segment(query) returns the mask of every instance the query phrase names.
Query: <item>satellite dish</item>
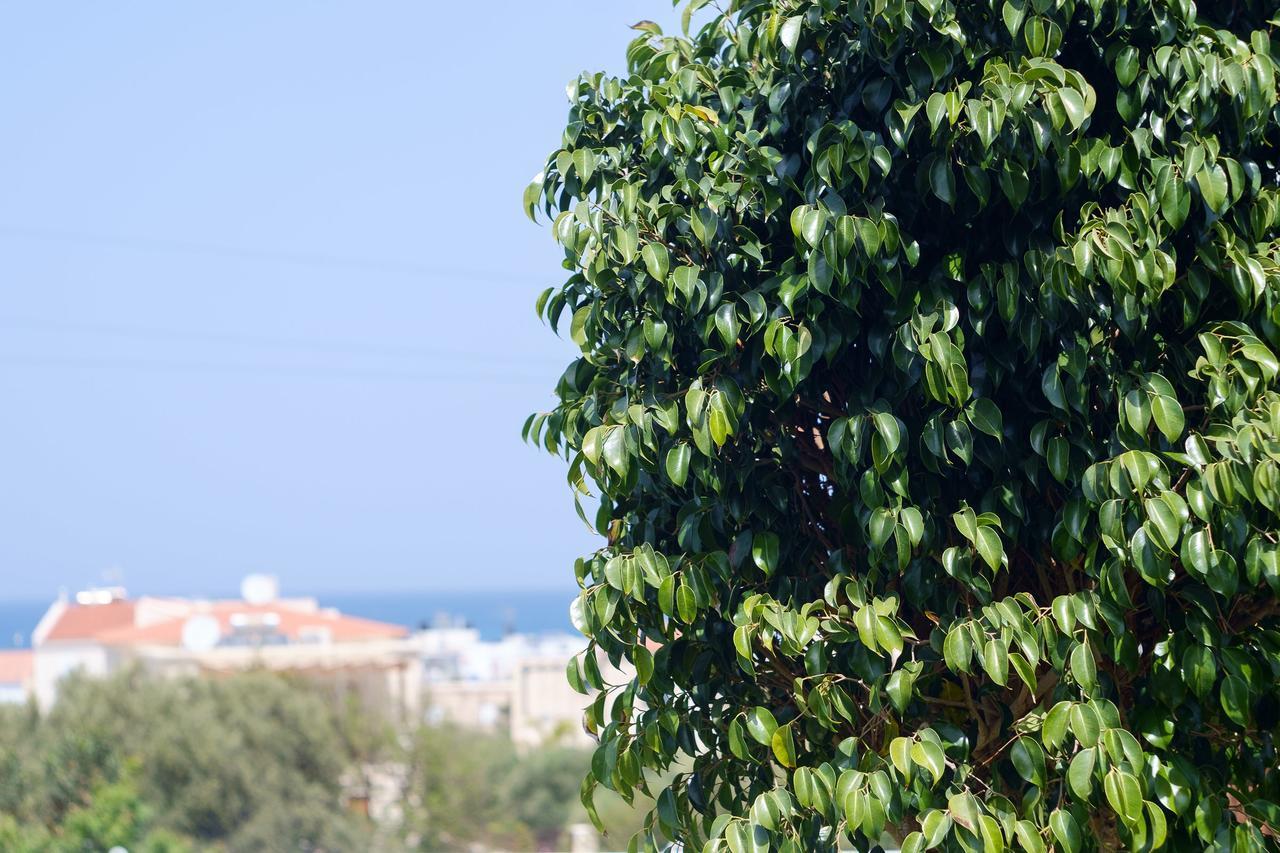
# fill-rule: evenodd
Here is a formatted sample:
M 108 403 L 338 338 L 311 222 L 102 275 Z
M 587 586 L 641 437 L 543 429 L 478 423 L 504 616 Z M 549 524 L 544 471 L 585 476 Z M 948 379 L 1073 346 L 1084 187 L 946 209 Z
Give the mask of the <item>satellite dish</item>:
M 245 577 L 241 584 L 241 596 L 244 601 L 250 604 L 259 605 L 270 603 L 278 597 L 278 583 L 275 577 L 263 574 L 252 574 Z
M 187 619 L 183 626 L 182 637 L 182 644 L 188 650 L 197 652 L 211 649 L 218 645 L 221 638 L 221 626 L 215 617 L 205 614 L 200 614 Z

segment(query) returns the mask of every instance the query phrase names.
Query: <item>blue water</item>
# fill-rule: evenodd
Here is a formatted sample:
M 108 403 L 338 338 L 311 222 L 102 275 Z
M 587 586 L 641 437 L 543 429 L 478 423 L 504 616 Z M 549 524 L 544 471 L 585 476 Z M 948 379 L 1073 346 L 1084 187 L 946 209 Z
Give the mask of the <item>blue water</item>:
M 495 640 L 511 631 L 530 633 L 573 632 L 568 616 L 568 607 L 575 593 L 572 589 L 564 591 L 452 591 L 436 592 L 320 594 L 316 596 L 322 606 L 332 606 L 346 614 L 404 625 L 411 628 L 440 623 L 445 620 L 460 621 L 478 629 L 483 639 Z M 49 605 L 49 601 L 0 601 L 0 648 L 21 648 L 29 646 L 31 632 Z

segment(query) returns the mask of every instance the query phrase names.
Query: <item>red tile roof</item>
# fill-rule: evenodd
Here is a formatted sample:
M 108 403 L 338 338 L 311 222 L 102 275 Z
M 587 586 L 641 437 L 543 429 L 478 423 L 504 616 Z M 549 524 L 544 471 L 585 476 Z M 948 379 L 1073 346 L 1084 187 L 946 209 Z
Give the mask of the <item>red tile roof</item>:
M 33 673 L 33 653 L 29 650 L 6 650 L 0 652 L 0 684 L 25 684 L 29 682 Z
M 401 638 L 408 635 L 408 629 L 402 626 L 338 614 L 331 610 L 303 610 L 283 606 L 279 603 L 256 605 L 236 601 L 216 602 L 209 606 L 193 610 L 191 614 L 141 627 L 127 626 L 103 632 L 96 638 L 101 642 L 112 645 L 154 645 L 177 646 L 182 644 L 184 628 L 188 619 L 197 616 L 210 616 L 217 620 L 223 636 L 231 634 L 234 629 L 232 622 L 235 617 L 246 617 L 256 625 L 260 625 L 295 642 L 311 631 L 326 632 L 332 642 L 346 642 Z M 275 623 L 267 626 L 266 619 L 274 619 Z
M 119 600 L 104 604 L 85 605 L 68 604 L 65 610 L 45 636 L 43 642 L 63 640 L 95 640 L 104 632 L 133 626 L 135 618 L 135 604 L 128 601 Z

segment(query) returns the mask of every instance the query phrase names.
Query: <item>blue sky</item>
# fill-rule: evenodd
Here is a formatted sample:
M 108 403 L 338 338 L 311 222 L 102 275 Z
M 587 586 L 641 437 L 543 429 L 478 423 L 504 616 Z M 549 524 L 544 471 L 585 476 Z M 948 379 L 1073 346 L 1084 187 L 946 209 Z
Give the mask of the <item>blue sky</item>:
M 527 413 L 542 408 L 571 348 L 538 322 L 531 307 L 538 290 L 558 281 L 559 252 L 546 228 L 531 225 L 520 210 L 520 192 L 558 141 L 567 108 L 563 86 L 582 69 L 621 70 L 635 19 L 673 20 L 665 0 L 551 0 L 481 5 L 417 2 L 6 4 L 0 18 L 0 599 L 40 598 L 88 584 L 119 579 L 134 593 L 220 593 L 254 570 L 275 573 L 292 592 L 570 586 L 572 559 L 595 545 L 574 514 L 560 461 L 521 444 L 518 431 Z

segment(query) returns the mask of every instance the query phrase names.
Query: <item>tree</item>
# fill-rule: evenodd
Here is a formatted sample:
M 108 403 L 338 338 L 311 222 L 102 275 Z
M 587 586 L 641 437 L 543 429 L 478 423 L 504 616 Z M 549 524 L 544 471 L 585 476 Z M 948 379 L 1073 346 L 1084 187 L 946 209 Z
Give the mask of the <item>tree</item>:
M 509 801 L 502 795 L 504 779 L 519 760 L 509 739 L 492 734 L 466 731 L 452 725 L 422 726 L 415 734 L 409 757 L 408 800 L 411 804 L 405 829 L 418 840 L 417 849 L 425 851 L 470 849 L 478 844 L 508 849 L 532 848 L 534 835 L 511 814 Z
M 0 709 L 0 841 L 0 849 L 40 851 L 104 850 L 117 845 L 144 851 L 173 851 L 212 846 L 229 851 L 374 849 L 372 827 L 343 809 L 341 777 L 358 758 L 347 750 L 368 726 L 349 712 L 340 715 L 317 689 L 262 671 L 212 679 L 152 680 L 136 669 L 105 679 L 74 676 L 62 684 L 58 704 L 43 718 L 30 709 Z
M 889 832 L 907 849 L 1275 849 L 1280 828 L 1280 780 L 1274 742 L 1280 717 L 1280 359 L 1280 212 L 1274 3 L 1099 0 L 731 0 L 723 11 L 687 2 L 683 38 L 642 21 L 622 78 L 590 73 L 572 84 L 564 140 L 524 196 L 529 214 L 545 211 L 564 250 L 567 281 L 542 293 L 536 310 L 582 348 L 558 381 L 556 407 L 527 421 L 526 437 L 567 458 L 572 487 L 602 494 L 594 526 L 608 544 L 577 563 L 576 617 L 591 647 L 568 671 L 574 686 L 597 690 L 585 723 L 601 740 L 582 798 L 601 785 L 628 794 L 685 752 L 694 762 L 659 793 L 644 847 L 669 837 L 717 851 L 834 849 L 843 834 L 862 848 Z M 595 653 L 635 666 L 629 684 L 603 685 Z

